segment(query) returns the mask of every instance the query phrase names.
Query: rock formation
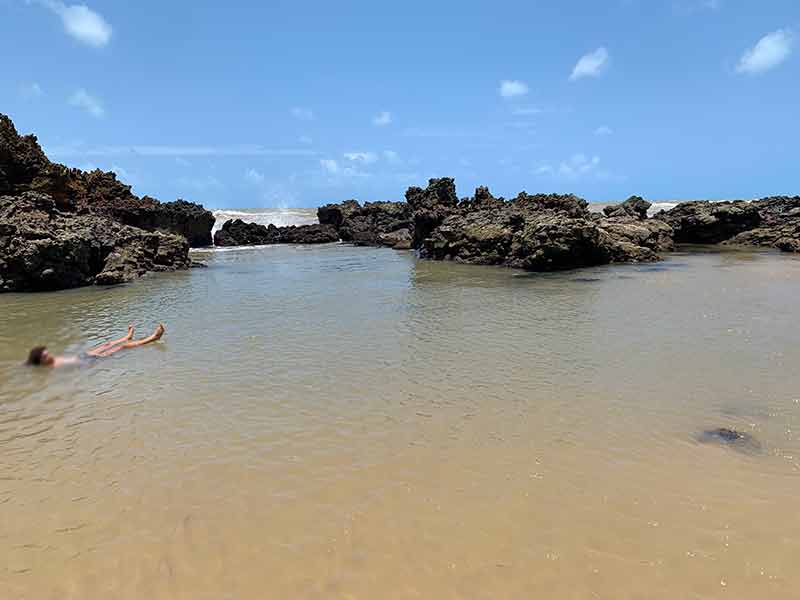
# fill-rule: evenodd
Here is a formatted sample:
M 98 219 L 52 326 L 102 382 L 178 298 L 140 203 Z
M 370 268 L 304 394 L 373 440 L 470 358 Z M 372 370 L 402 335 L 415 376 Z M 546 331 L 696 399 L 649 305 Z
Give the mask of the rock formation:
M 411 216 L 408 204 L 399 202 L 368 202 L 363 205 L 354 200 L 349 200 L 339 204 L 329 204 L 318 209 L 318 218 L 321 224 L 326 224 L 335 227 L 341 240 L 359 245 L 375 246 L 380 245 L 408 248 L 411 228 Z
M 243 246 L 276 244 L 280 243 L 303 244 L 314 244 L 335 242 L 339 240 L 339 235 L 334 226 L 327 224 L 278 227 L 271 224 L 267 226 L 254 223 L 247 223 L 239 219 L 226 221 L 220 229 L 214 235 L 215 246 Z
M 432 180 L 426 189 L 410 188 L 406 195 L 413 215 L 414 242 L 423 257 L 440 260 L 452 260 L 464 263 L 502 265 L 536 271 L 551 271 L 618 262 L 654 261 L 659 259 L 658 252 L 672 249 L 671 229 L 666 223 L 647 221 L 641 214 L 642 199 L 632 199 L 610 218 L 590 213 L 586 201 L 573 195 L 530 195 L 524 192 L 509 201 L 493 197 L 486 188 L 478 188 L 474 197 L 456 201 L 453 179 Z
M 179 235 L 148 231 L 125 225 L 106 216 L 59 210 L 56 201 L 50 195 L 34 192 L 25 192 L 17 196 L 0 196 L 0 291 L 47 291 L 95 284 L 104 285 L 124 283 L 151 271 L 167 271 L 186 268 L 192 265 L 188 256 L 189 246 L 185 238 Z
M 128 281 L 149 271 L 162 271 L 188 268 L 192 263 L 188 255 L 190 245 L 210 245 L 214 216 L 199 205 L 181 201 L 163 204 L 151 198 L 139 198 L 132 193 L 130 187 L 118 181 L 115 174 L 98 171 L 86 172 L 50 162 L 33 135 L 20 136 L 8 116 L 0 115 L 0 291 L 28 291 L 51 290 L 94 284 L 113 284 Z
M 192 247 L 205 246 L 212 244 L 211 232 L 214 222 L 213 214 L 196 204 L 180 200 L 176 202 L 162 203 L 147 196 L 140 198 L 131 192 L 131 187 L 118 181 L 114 173 L 97 170 L 86 172 L 49 161 L 33 135 L 20 136 L 9 118 L 0 113 L 0 195 L 16 196 L 27 191 L 43 193 L 52 197 L 60 211 L 106 215 L 127 225 L 150 231 L 160 231 L 179 234 L 185 236 Z

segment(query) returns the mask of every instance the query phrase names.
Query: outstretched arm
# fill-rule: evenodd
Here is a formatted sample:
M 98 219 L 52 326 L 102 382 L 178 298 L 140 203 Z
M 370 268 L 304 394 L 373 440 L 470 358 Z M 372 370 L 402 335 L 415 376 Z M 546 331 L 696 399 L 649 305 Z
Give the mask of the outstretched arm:
M 112 347 L 96 355 L 103 357 L 109 356 L 121 350 L 145 345 L 158 340 L 162 337 L 165 330 L 163 324 L 159 324 L 153 334 L 145 338 L 139 340 L 129 341 L 115 347 Z
M 134 330 L 133 326 L 129 324 L 127 335 L 119 339 L 107 342 L 106 342 L 87 352 L 91 356 L 103 356 L 105 352 L 116 346 L 118 346 L 130 341 L 133 338 Z

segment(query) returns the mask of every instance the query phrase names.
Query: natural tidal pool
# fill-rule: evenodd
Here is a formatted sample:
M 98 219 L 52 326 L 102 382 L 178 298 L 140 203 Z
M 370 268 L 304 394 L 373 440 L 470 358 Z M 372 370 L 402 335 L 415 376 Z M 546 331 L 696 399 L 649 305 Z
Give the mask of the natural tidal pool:
M 275 247 L 196 253 L 209 268 L 149 277 L 124 287 L 0 296 L 0 598 L 144 599 L 379 598 L 799 598 L 800 540 L 800 258 L 769 252 L 688 249 L 654 265 L 629 265 L 541 275 L 495 268 L 417 261 L 411 253 L 325 244 L 319 247 Z M 161 321 L 168 329 L 161 342 L 76 369 L 40 370 L 20 366 L 31 346 L 44 343 L 57 352 L 78 352 L 105 338 L 122 336 L 129 321 L 144 335 Z M 740 447 L 702 432 L 719 428 L 741 431 L 755 444 Z

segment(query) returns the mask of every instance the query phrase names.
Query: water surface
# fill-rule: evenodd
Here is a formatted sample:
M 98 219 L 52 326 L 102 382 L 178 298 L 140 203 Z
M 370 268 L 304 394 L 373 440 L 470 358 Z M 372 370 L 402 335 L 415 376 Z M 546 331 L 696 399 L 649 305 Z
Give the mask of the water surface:
M 274 247 L 198 253 L 210 268 L 152 276 L 123 287 L 0 297 L 0 598 L 184 598 L 188 599 L 253 598 L 800 598 L 796 557 L 800 555 L 800 384 L 800 259 L 770 252 L 710 251 L 675 254 L 659 265 L 607 267 L 547 275 L 415 260 L 411 253 L 333 245 L 314 247 Z M 46 342 L 54 351 L 76 352 L 107 337 L 120 337 L 130 321 L 145 335 L 161 320 L 168 326 L 163 342 L 69 372 L 20 368 L 29 347 Z M 760 453 L 697 442 L 700 431 L 719 427 L 737 428 L 759 440 Z

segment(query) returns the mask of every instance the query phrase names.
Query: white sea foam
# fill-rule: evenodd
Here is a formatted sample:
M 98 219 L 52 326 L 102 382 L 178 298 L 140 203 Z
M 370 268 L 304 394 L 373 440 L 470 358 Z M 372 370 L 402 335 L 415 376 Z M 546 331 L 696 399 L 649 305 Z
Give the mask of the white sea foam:
M 212 234 L 221 228 L 226 221 L 233 219 L 240 219 L 244 221 L 266 225 L 272 224 L 278 227 L 294 225 L 317 224 L 316 209 L 300 208 L 257 208 L 255 209 L 226 209 L 214 210 L 215 223 L 212 230 Z

